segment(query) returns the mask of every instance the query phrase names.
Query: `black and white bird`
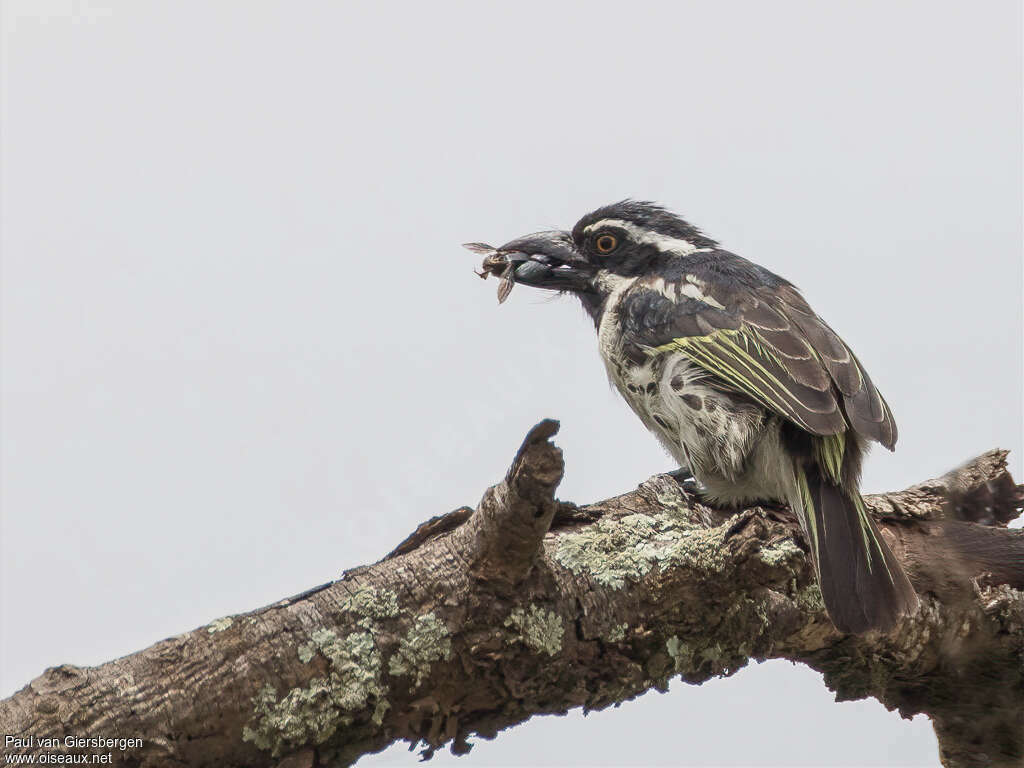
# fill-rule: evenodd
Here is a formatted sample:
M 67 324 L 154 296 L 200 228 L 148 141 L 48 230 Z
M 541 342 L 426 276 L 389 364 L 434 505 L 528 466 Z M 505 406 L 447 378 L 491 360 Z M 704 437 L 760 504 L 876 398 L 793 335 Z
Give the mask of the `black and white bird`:
M 838 630 L 853 633 L 890 629 L 919 603 L 913 588 L 869 515 L 859 492 L 861 465 L 869 441 L 894 449 L 898 431 L 889 407 L 853 353 L 787 280 L 722 248 L 693 225 L 656 204 L 628 200 L 598 209 L 582 218 L 571 231 L 537 232 L 493 249 L 484 261 L 485 272 L 502 272 L 504 295 L 516 283 L 577 295 L 596 326 L 599 350 L 611 381 L 644 424 L 683 468 L 689 468 L 709 500 L 734 506 L 774 500 L 788 503 L 799 519 L 809 545 L 827 611 Z M 488 247 L 469 243 L 470 248 L 481 252 Z

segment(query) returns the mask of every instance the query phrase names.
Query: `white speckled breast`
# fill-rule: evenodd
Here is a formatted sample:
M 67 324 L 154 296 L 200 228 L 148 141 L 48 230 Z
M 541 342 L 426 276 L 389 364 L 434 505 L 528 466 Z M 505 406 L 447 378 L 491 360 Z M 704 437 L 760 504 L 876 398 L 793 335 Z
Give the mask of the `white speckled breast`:
M 647 427 L 681 466 L 688 466 L 700 482 L 714 482 L 717 478 L 735 483 L 745 472 L 747 460 L 755 442 L 762 432 L 767 415 L 763 408 L 713 386 L 708 373 L 679 351 L 652 353 L 639 363 L 630 361 L 623 353 L 620 313 L 621 303 L 637 279 L 612 276 L 605 278 L 610 291 L 599 326 L 599 349 L 611 382 Z

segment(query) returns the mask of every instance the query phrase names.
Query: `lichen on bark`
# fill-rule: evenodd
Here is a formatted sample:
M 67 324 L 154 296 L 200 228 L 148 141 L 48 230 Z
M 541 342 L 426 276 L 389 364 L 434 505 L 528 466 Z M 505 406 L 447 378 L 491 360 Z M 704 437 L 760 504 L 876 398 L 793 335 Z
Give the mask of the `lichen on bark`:
M 387 588 L 378 588 L 371 586 L 364 586 L 359 588 L 341 603 L 341 610 L 362 616 L 357 623 L 367 629 L 373 629 L 378 620 L 396 617 L 400 610 L 397 596 L 395 592 Z
M 587 574 L 599 584 L 615 589 L 621 589 L 628 583 L 636 583 L 643 579 L 655 565 L 681 565 L 706 572 L 720 570 L 725 563 L 721 545 L 732 520 L 712 528 L 697 525 L 687 517 L 669 512 L 655 514 L 635 513 L 616 518 L 604 518 L 578 532 L 564 535 L 560 539 L 554 557 L 562 566 L 577 574 Z
M 544 422 L 529 433 L 504 481 L 487 493 L 477 510 L 425 527 L 379 563 L 350 570 L 338 580 L 246 614 L 223 619 L 96 668 L 54 666 L 0 705 L 0 730 L 71 735 L 96 731 L 113 721 L 146 741 L 124 764 L 273 768 L 347 765 L 400 739 L 425 745 L 425 755 L 447 743 L 461 755 L 473 733 L 488 738 L 537 714 L 609 707 L 654 687 L 662 691 L 676 674 L 692 684 L 731 673 L 750 661 L 781 657 L 818 669 L 840 699 L 873 696 L 905 716 L 926 712 L 934 722 L 944 764 L 951 768 L 1019 765 L 1024 752 L 1019 726 L 1024 685 L 1020 638 L 1024 632 L 1024 534 L 1004 525 L 1019 514 L 1024 493 L 1006 471 L 1005 452 L 991 451 L 955 474 L 866 501 L 922 597 L 922 609 L 889 635 L 842 636 L 827 620 L 799 524 L 785 509 L 716 510 L 690 500 L 672 477 L 656 476 L 629 493 L 585 507 L 553 500 L 562 458 L 551 442 L 552 423 Z
M 395 676 L 409 676 L 413 678 L 413 688 L 418 687 L 429 674 L 433 663 L 438 660 L 451 658 L 451 645 L 450 634 L 443 621 L 431 612 L 417 617 L 412 626 L 401 640 L 398 647 L 389 660 L 389 673 Z
M 351 713 L 358 712 L 374 701 L 373 722 L 380 723 L 389 706 L 386 698 L 387 688 L 383 681 L 381 655 L 370 632 L 355 632 L 340 639 L 332 629 L 318 629 L 311 634 L 311 642 L 299 648 L 300 660 L 308 662 L 317 649 L 330 663 L 329 675 L 313 678 L 307 685 L 293 688 L 279 699 L 275 688 L 269 684 L 263 687 L 253 701 L 253 721 L 243 728 L 242 738 L 277 756 L 289 747 L 310 743 L 321 744 L 333 735 L 338 727 L 352 723 Z
M 207 627 L 208 633 L 213 634 L 226 630 L 233 624 L 233 619 L 230 617 L 222 617 L 211 622 Z
M 504 622 L 504 626 L 514 628 L 516 632 L 515 639 L 522 642 L 530 648 L 538 652 L 554 656 L 562 649 L 562 639 L 565 631 L 563 619 L 555 612 L 532 604 L 527 611 L 517 607 Z

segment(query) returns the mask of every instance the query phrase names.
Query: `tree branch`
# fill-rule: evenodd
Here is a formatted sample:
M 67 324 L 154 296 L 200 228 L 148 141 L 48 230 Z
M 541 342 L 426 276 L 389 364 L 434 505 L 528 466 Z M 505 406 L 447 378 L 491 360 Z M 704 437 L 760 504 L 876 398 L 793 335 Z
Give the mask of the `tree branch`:
M 707 508 L 693 499 L 669 476 L 655 476 L 630 493 L 581 508 L 554 499 L 563 468 L 561 453 L 550 441 L 559 425 L 547 420 L 531 429 L 503 481 L 486 492 L 475 511 L 464 507 L 426 523 L 382 561 L 346 572 L 341 579 L 247 614 L 227 617 L 96 668 L 54 667 L 0 704 L 1 730 L 20 739 L 5 746 L 7 753 L 36 754 L 51 750 L 29 736 L 140 736 L 143 743 L 113 750 L 115 764 L 137 766 L 278 766 L 285 768 L 344 765 L 399 740 L 466 753 L 473 733 L 488 738 L 537 714 L 602 708 L 666 685 L 677 674 L 691 684 L 735 672 L 753 659 L 787 658 L 819 669 L 840 700 L 872 696 L 908 717 L 921 712 L 932 717 L 946 766 L 1018 765 L 1024 752 L 1019 725 L 1024 719 L 1024 533 L 1005 524 L 1021 513 L 1022 493 L 1007 471 L 1004 452 L 992 451 L 943 477 L 900 492 L 869 497 L 869 506 L 922 597 L 922 609 L 890 635 L 843 636 L 826 620 L 801 531 L 789 512 L 762 507 L 735 512 Z M 66 750 L 86 754 L 110 750 L 86 744 Z

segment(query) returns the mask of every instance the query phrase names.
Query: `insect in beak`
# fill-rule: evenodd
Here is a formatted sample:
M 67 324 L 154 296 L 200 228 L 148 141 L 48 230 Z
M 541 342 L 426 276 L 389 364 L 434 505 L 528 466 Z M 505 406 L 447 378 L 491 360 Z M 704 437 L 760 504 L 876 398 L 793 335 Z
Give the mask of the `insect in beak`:
M 504 302 L 510 294 L 515 284 L 515 271 L 516 263 L 506 255 L 499 253 L 497 249 L 487 244 L 474 242 L 464 244 L 464 247 L 473 252 L 484 256 L 480 272 L 475 273 L 484 280 L 492 274 L 498 275 L 500 279 L 497 295 L 499 304 Z

